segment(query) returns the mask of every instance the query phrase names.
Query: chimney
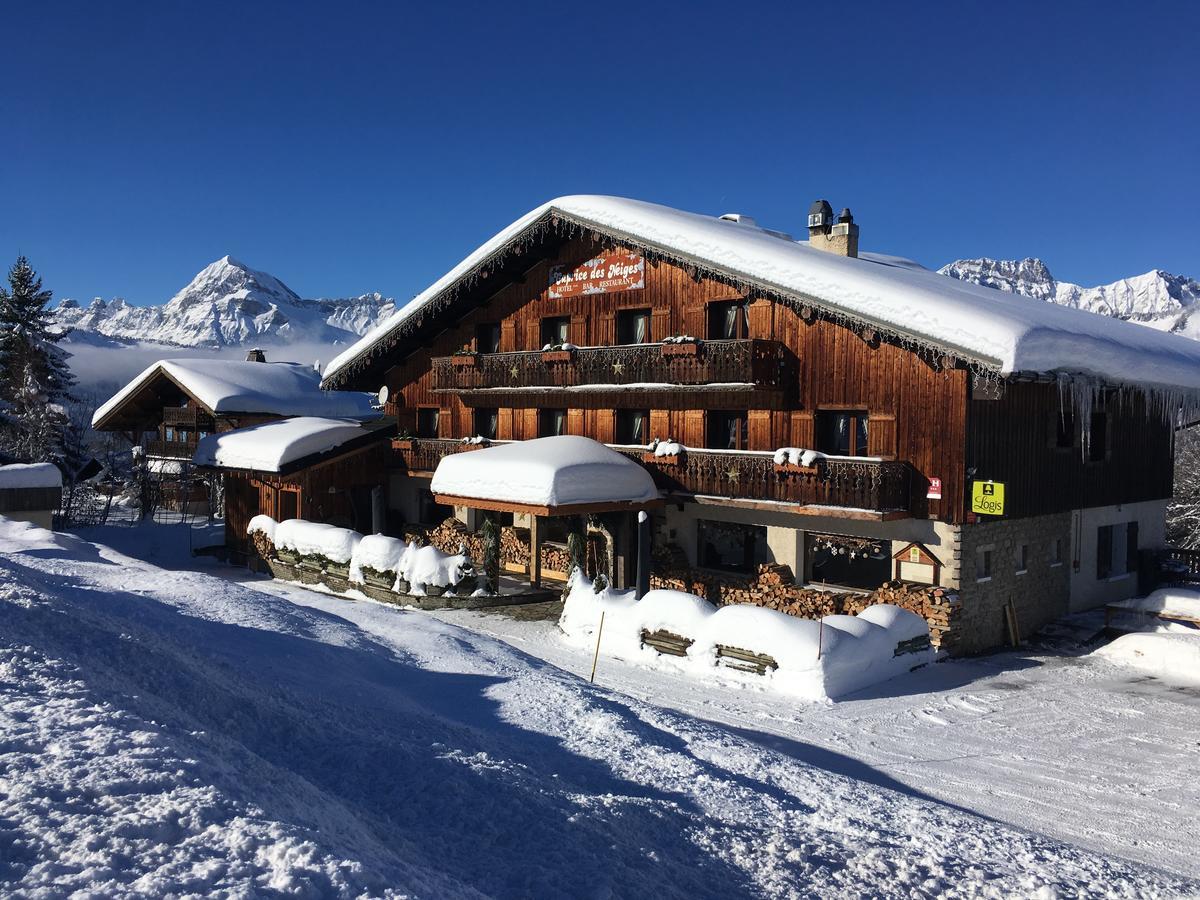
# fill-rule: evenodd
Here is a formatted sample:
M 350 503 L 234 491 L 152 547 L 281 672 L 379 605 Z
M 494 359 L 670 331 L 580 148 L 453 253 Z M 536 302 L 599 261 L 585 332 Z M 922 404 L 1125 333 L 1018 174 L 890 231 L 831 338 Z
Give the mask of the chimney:
M 247 362 L 255 362 L 266 363 L 266 357 L 264 351 L 259 348 L 252 348 L 247 352 L 246 359 Z
M 808 217 L 809 245 L 817 249 L 843 256 L 858 257 L 859 228 L 854 222 L 849 208 L 843 208 L 835 223 L 830 204 L 825 200 L 817 200 L 811 205 Z

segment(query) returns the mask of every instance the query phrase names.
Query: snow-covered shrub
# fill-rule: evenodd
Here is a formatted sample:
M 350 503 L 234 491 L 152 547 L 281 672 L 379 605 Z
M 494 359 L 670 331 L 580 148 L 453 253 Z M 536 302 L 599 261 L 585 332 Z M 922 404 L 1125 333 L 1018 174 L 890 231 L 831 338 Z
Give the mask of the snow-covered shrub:
M 372 580 L 378 583 L 386 582 L 392 590 L 406 592 L 408 584 L 403 584 L 400 576 L 406 555 L 416 551 L 416 543 L 407 544 L 402 540 L 384 535 L 367 535 L 356 546 L 349 566 L 349 580 L 361 584 Z
M 779 466 L 788 465 L 811 467 L 821 460 L 826 458 L 825 454 L 815 450 L 792 447 L 783 447 L 776 450 L 774 454 L 774 463 Z
M 447 554 L 432 545 L 423 547 L 410 547 L 405 553 L 400 566 L 400 577 L 409 584 L 409 590 L 413 595 L 440 594 L 446 589 L 457 587 L 472 571 L 468 557 L 464 554 Z

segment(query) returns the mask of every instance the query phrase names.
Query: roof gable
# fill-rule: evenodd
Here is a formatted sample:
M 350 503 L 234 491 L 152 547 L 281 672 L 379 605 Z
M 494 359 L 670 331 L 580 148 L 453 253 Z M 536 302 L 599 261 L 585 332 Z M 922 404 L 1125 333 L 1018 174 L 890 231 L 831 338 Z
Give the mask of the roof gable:
M 1061 374 L 1155 388 L 1167 392 L 1200 395 L 1200 343 L 1110 318 L 1039 302 L 953 279 L 886 257 L 845 258 L 821 251 L 750 224 L 690 213 L 636 200 L 596 196 L 570 196 L 556 199 L 535 209 L 494 236 L 398 312 L 332 361 L 326 371 L 326 385 L 341 387 L 395 347 L 429 316 L 437 317 L 466 292 L 547 235 L 572 236 L 583 233 L 629 245 L 690 270 L 792 304 L 808 306 L 829 317 L 876 330 L 915 350 L 953 356 L 981 372 L 1005 375 L 1020 373 Z

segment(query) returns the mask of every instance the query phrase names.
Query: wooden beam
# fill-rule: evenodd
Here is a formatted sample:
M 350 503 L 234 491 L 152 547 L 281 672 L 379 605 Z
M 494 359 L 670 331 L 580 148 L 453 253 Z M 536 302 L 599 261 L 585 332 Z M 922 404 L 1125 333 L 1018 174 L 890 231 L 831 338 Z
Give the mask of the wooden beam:
M 584 503 L 554 506 L 526 504 L 498 500 L 439 494 L 434 494 L 435 501 L 441 505 L 457 506 L 494 511 L 518 513 L 536 516 L 548 516 L 552 517 L 578 515 L 607 512 L 631 511 L 662 506 L 664 501 L 660 498 L 654 500 L 634 502 L 628 501 L 615 501 L 592 503 Z
M 540 517 L 536 514 L 531 516 L 530 523 L 530 585 L 535 589 L 541 587 L 541 542 Z

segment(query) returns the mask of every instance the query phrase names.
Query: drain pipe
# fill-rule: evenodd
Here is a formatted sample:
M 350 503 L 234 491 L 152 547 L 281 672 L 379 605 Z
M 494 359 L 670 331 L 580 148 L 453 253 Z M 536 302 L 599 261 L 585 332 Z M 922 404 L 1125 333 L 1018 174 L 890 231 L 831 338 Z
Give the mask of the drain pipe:
M 637 513 L 638 531 L 637 570 L 636 575 L 636 599 L 639 600 L 650 590 L 651 542 L 649 514 L 644 510 Z

